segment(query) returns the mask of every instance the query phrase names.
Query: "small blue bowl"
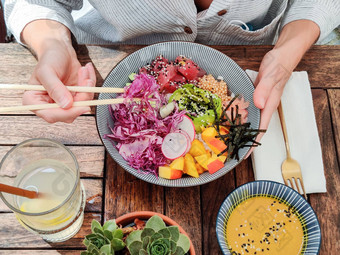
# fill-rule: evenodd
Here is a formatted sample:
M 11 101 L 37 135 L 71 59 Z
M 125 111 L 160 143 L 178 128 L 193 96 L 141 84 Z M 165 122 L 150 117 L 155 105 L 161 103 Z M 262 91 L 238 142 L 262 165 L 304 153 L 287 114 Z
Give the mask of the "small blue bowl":
M 216 224 L 216 230 L 218 242 L 224 255 L 231 255 L 231 253 L 226 242 L 225 236 L 226 230 L 227 222 L 231 213 L 236 206 L 247 199 L 252 197 L 263 196 L 273 197 L 281 201 L 286 202 L 294 208 L 303 219 L 305 224 L 304 225 L 305 240 L 307 240 L 304 246 L 304 251 L 300 254 L 318 254 L 320 249 L 321 239 L 321 233 L 319 223 L 315 213 L 311 206 L 308 203 L 300 194 L 291 188 L 283 184 L 271 181 L 256 181 L 247 183 L 239 187 L 229 194 L 222 204 L 218 213 Z

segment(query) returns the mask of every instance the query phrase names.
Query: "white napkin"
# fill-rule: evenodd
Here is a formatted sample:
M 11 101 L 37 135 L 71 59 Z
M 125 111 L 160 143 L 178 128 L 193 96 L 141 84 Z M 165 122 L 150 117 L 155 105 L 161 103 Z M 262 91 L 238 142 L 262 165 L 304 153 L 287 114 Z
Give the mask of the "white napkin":
M 291 153 L 291 157 L 299 162 L 301 169 L 306 193 L 314 193 L 327 192 L 323 165 L 321 148 L 315 118 L 311 91 L 307 73 L 308 72 L 293 72 L 284 89 L 281 101 L 286 124 Z M 254 149 L 252 156 L 253 167 L 256 180 L 270 180 L 283 183 L 283 179 L 281 173 L 281 164 L 286 158 L 285 144 L 277 110 L 273 115 L 267 130 L 261 141 L 262 145 Z M 258 73 L 250 70 L 245 70 L 254 82 Z

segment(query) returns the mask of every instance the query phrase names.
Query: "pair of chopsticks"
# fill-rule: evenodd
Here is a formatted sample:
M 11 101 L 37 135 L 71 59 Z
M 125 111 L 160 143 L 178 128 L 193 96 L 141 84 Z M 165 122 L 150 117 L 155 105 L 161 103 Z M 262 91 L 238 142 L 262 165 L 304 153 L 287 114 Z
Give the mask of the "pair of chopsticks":
M 0 113 L 8 112 L 25 111 L 39 110 L 46 109 L 59 108 L 60 106 L 54 102 L 50 104 L 46 104 L 28 105 L 20 106 L 0 107 Z M 100 87 L 90 87 L 70 86 L 66 86 L 67 89 L 72 92 L 77 92 L 100 93 L 124 93 L 124 88 Z M 124 102 L 124 98 L 117 98 L 113 99 L 92 100 L 84 101 L 78 101 L 73 103 L 73 107 L 86 106 L 91 106 L 113 104 L 119 104 Z M 44 87 L 40 85 L 16 84 L 0 84 L 0 89 L 21 90 L 47 91 Z

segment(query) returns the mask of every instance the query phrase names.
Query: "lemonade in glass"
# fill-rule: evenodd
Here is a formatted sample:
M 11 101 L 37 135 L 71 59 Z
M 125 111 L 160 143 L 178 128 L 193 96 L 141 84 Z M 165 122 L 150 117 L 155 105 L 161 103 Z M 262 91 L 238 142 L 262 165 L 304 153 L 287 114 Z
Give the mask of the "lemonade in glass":
M 33 190 L 39 193 L 39 197 L 34 199 L 27 198 L 0 192 L 0 196 L 4 202 L 15 214 L 20 223 L 28 230 L 39 235 L 45 240 L 51 242 L 62 242 L 74 236 L 79 230 L 82 224 L 84 216 L 84 209 L 86 200 L 84 187 L 80 181 L 80 176 L 79 167 L 76 159 L 72 152 L 65 146 L 57 142 L 47 139 L 30 139 L 16 146 L 7 153 L 0 164 L 0 182 L 6 184 L 29 190 Z

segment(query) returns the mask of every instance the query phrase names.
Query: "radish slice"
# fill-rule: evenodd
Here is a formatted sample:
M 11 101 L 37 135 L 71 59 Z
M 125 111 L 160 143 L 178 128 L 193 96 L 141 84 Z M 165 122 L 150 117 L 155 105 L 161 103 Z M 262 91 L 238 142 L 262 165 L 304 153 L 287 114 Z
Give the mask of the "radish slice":
M 163 140 L 162 147 L 161 147 L 163 155 L 168 159 L 172 160 L 180 157 L 185 155 L 186 152 L 188 147 L 190 146 L 190 142 L 187 138 L 183 133 L 175 132 L 173 133 L 169 133 L 168 136 L 167 134 Z
M 189 144 L 185 153 L 185 154 L 189 152 L 191 147 L 191 142 L 192 142 L 190 137 L 189 136 L 186 131 L 182 130 L 176 130 L 175 133 L 180 133 L 186 136 L 187 140 L 188 140 L 188 144 Z
M 191 143 L 195 138 L 196 133 L 195 131 L 195 127 L 193 122 L 188 116 L 184 115 L 183 118 L 182 122 L 179 123 L 177 127 L 178 130 L 182 130 L 186 132 L 189 135 Z

